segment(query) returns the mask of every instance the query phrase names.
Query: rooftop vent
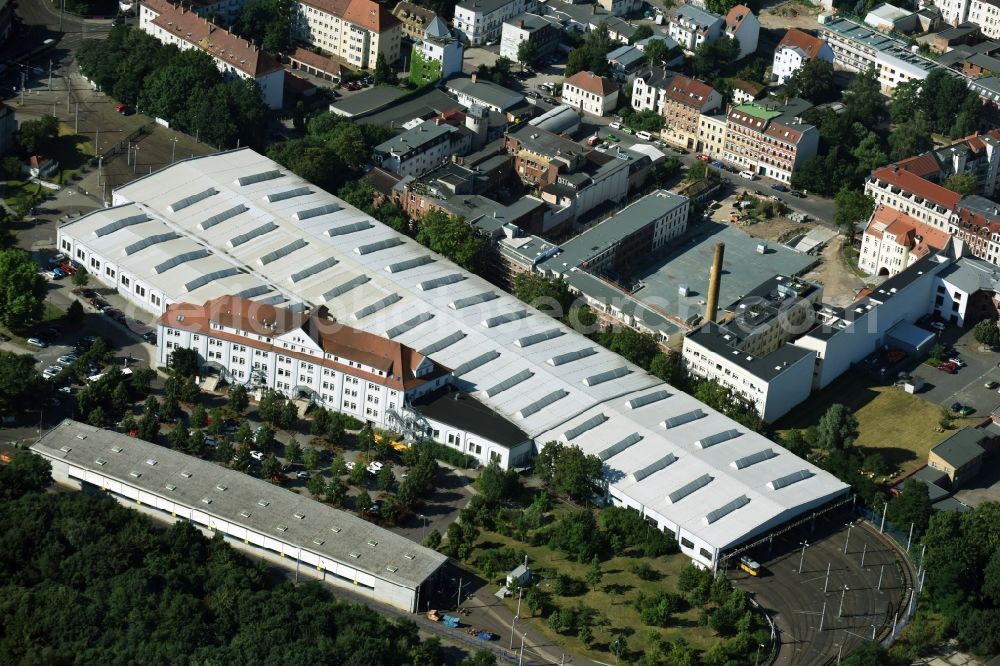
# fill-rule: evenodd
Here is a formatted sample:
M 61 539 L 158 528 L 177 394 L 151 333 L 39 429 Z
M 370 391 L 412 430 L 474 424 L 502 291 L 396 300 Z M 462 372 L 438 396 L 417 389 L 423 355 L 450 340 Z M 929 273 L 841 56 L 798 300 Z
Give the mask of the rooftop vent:
M 615 443 L 598 453 L 598 457 L 603 461 L 607 460 L 622 452 L 643 439 L 643 437 L 637 433 L 633 433 Z
M 739 508 L 747 504 L 751 501 L 745 494 L 738 497 L 726 504 L 708 513 L 703 519 L 704 525 L 709 525 Z

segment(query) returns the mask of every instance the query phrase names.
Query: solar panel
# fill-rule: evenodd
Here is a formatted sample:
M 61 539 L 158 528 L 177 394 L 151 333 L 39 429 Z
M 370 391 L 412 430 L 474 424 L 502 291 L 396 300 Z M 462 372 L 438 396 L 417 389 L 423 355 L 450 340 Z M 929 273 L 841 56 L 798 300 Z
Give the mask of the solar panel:
M 146 222 L 153 219 L 144 213 L 141 214 L 134 215 L 119 219 L 109 224 L 99 228 L 94 232 L 95 236 L 99 238 L 129 226 Z
M 385 308 L 399 301 L 402 297 L 397 293 L 392 293 L 375 302 L 368 305 L 354 312 L 353 317 L 355 320 L 359 320 L 367 316 Z
M 218 193 L 218 191 L 213 187 L 200 192 L 183 198 L 169 205 L 168 208 L 170 211 L 175 213 L 181 210 Z
M 385 334 L 386 337 L 392 339 L 399 336 L 428 321 L 434 318 L 434 314 L 428 312 L 424 312 L 387 330 Z
M 370 277 L 363 274 L 355 277 L 329 290 L 322 295 L 323 301 L 328 302 L 334 298 L 370 281 Z
M 731 501 L 723 506 L 711 511 L 703 517 L 704 524 L 709 525 L 747 504 L 751 501 L 746 495 L 742 495 Z
M 605 414 L 601 413 L 591 417 L 579 424 L 563 432 L 563 437 L 566 441 L 570 441 L 583 433 L 600 425 L 605 422 L 608 418 Z
M 559 389 L 523 407 L 518 413 L 519 418 L 526 418 L 570 394 L 567 390 Z
M 203 275 L 185 284 L 185 292 L 191 292 L 213 281 L 227 277 L 240 274 L 239 269 L 232 267 L 231 267 Z
M 611 380 L 625 376 L 632 372 L 627 366 L 621 366 L 616 368 L 587 377 L 582 380 L 583 384 L 589 387 L 592 387 Z
M 193 251 L 187 252 L 170 258 L 154 267 L 154 272 L 160 274 L 180 264 L 206 257 L 211 255 L 210 251 L 206 249 L 199 249 Z
M 530 314 L 525 310 L 518 310 L 513 312 L 495 316 L 486 319 L 482 321 L 482 326 L 486 328 L 493 328 L 500 325 L 525 318 Z
M 264 198 L 270 203 L 272 203 L 310 194 L 311 192 L 310 187 L 300 187 L 279 192 L 267 194 Z
M 661 424 L 664 428 L 668 429 L 679 426 L 698 419 L 702 418 L 707 415 L 700 409 L 695 409 L 690 411 L 667 419 Z
M 462 331 L 456 331 L 418 351 L 422 356 L 428 356 L 444 349 L 452 345 L 465 338 L 467 334 Z
M 524 369 L 493 386 L 485 390 L 487 397 L 492 397 L 517 385 L 531 378 L 534 374 L 531 370 Z
M 200 229 L 204 231 L 224 221 L 249 210 L 249 208 L 243 204 L 240 204 L 227 210 L 211 216 L 199 224 Z
M 772 490 L 777 490 L 786 487 L 814 476 L 813 472 L 807 469 L 802 469 L 791 474 L 783 476 L 768 482 L 767 486 Z
M 178 233 L 171 231 L 166 233 L 149 236 L 126 246 L 124 249 L 124 255 L 131 255 L 148 247 L 160 243 L 179 238 L 181 237 Z
M 318 273 L 339 263 L 337 259 L 331 257 L 302 270 L 294 273 L 290 276 L 290 280 L 293 284 Z
M 554 356 L 548 359 L 547 363 L 555 367 L 583 358 L 596 354 L 597 350 L 591 347 L 585 348 L 565 353 Z
M 260 285 L 248 288 L 241 291 L 236 294 L 238 297 L 250 299 L 262 295 L 272 290 L 268 285 Z
M 434 262 L 434 258 L 428 255 L 421 256 L 391 264 L 385 267 L 385 270 L 390 273 L 397 273 Z
M 660 390 L 633 398 L 626 401 L 626 406 L 630 409 L 637 409 L 644 406 L 670 397 L 671 393 L 665 390 Z
M 366 220 L 351 223 L 343 226 L 330 228 L 325 232 L 327 236 L 332 237 L 353 233 L 369 229 L 374 226 L 370 221 Z
M 340 205 L 334 203 L 330 203 L 321 206 L 299 211 L 294 214 L 295 219 L 300 221 L 323 215 L 337 212 L 343 209 Z
M 280 170 L 269 170 L 267 171 L 240 177 L 236 181 L 239 186 L 246 186 L 260 182 L 277 178 L 281 176 Z
M 476 357 L 460 365 L 453 370 L 453 376 L 458 377 L 468 373 L 497 358 L 501 355 L 498 351 L 492 350 Z
M 737 459 L 730 463 L 730 466 L 736 469 L 742 469 L 778 456 L 772 449 L 765 449 Z
M 598 453 L 598 457 L 603 461 L 605 461 L 629 448 L 643 439 L 643 437 L 637 433 L 633 433 Z
M 731 429 L 704 437 L 694 443 L 695 445 L 702 449 L 706 449 L 717 444 L 739 437 L 742 433 L 736 429 Z
M 308 244 L 304 239 L 296 239 L 291 243 L 260 257 L 259 262 L 262 266 L 273 262 L 294 252 L 307 246 Z
M 499 297 L 494 291 L 488 291 L 455 300 L 449 303 L 449 307 L 455 310 L 459 310 L 481 303 L 490 301 Z
M 631 474 L 635 481 L 640 481 L 672 464 L 678 459 L 675 454 L 671 453 L 635 471 Z
M 565 331 L 559 328 L 553 328 L 541 332 L 522 337 L 514 341 L 514 345 L 521 348 L 525 348 L 544 341 L 564 335 Z
M 354 249 L 354 252 L 359 255 L 364 255 L 401 245 L 405 242 L 402 239 L 395 236 L 372 243 L 359 246 Z
M 249 241 L 272 231 L 278 229 L 278 225 L 273 222 L 268 222 L 248 232 L 233 237 L 228 243 L 231 248 L 235 248 Z
M 465 276 L 459 273 L 454 273 L 424 281 L 417 284 L 418 289 L 422 291 L 428 291 L 443 286 L 455 283 L 466 279 Z
M 714 478 L 708 474 L 704 474 L 696 479 L 682 486 L 667 496 L 668 501 L 673 504 L 710 483 Z

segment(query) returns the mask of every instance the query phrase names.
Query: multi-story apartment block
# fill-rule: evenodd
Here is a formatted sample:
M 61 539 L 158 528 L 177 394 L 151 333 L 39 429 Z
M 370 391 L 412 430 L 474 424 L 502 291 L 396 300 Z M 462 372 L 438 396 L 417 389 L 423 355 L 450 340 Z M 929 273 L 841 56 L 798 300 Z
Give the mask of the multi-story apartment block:
M 565 79 L 562 89 L 562 102 L 587 114 L 598 116 L 606 116 L 616 108 L 619 94 L 618 88 L 613 80 L 596 75 L 592 72 L 581 71 Z
M 143 0 L 139 10 L 139 28 L 165 44 L 173 44 L 182 50 L 197 49 L 209 54 L 224 76 L 257 81 L 264 101 L 270 109 L 281 109 L 283 101 L 284 72 L 278 60 L 251 43 L 201 17 L 195 12 L 176 6 L 165 0 Z
M 292 31 L 294 37 L 318 47 L 360 69 L 373 69 L 380 54 L 389 65 L 399 59 L 402 36 L 402 24 L 387 8 L 371 0 L 296 0 Z
M 663 97 L 663 114 L 666 119 L 666 125 L 660 134 L 665 140 L 690 150 L 697 150 L 700 115 L 720 109 L 724 100 L 721 95 L 706 83 L 681 75 L 676 75 L 668 85 Z
M 951 218 L 948 231 L 951 235 L 965 242 L 972 255 L 995 264 L 1000 264 L 1000 205 L 979 195 L 964 196 L 958 203 L 956 211 Z
M 895 209 L 935 228 L 946 229 L 961 196 L 929 179 L 928 176 L 936 177 L 937 172 L 936 165 L 927 170 L 927 160 L 911 159 L 874 170 L 867 180 L 865 186 L 865 193 L 874 199 L 876 203 Z
M 703 114 L 699 115 L 698 137 L 695 149 L 714 158 L 720 157 L 724 154 L 728 123 L 728 117 L 724 112 L 714 114 Z
M 858 265 L 860 269 L 871 275 L 896 275 L 918 260 L 943 248 L 947 242 L 949 237 L 945 231 L 920 221 L 900 211 L 884 205 L 877 205 L 864 231 Z
M 599 5 L 612 15 L 617 17 L 624 16 L 637 11 L 643 8 L 644 4 L 641 0 L 596 0 Z
M 400 21 L 403 36 L 414 41 L 422 39 L 426 29 L 437 16 L 434 11 L 404 0 L 397 3 L 391 13 Z
M 740 45 L 740 49 L 737 59 L 741 59 L 754 53 L 757 48 L 760 30 L 760 23 L 748 6 L 737 4 L 731 8 L 725 19 L 725 34 L 728 38 L 736 40 Z
M 503 22 L 500 44 L 500 55 L 509 59 L 514 62 L 520 62 L 519 51 L 520 45 L 525 42 L 531 43 L 538 57 L 546 56 L 558 48 L 563 32 L 562 25 L 558 19 L 552 16 L 546 16 L 530 13 L 526 13 Z
M 968 21 L 970 6 L 970 0 L 939 0 L 935 4 L 941 12 L 943 21 L 955 27 Z
M 439 17 L 435 16 L 425 29 L 420 39 L 414 46 L 414 50 L 419 52 L 424 61 L 435 61 L 440 65 L 441 78 L 446 79 L 452 75 L 462 71 L 464 52 L 464 47 L 461 41 L 454 36 L 444 21 Z
M 983 0 L 973 0 L 969 1 L 968 21 L 979 26 L 982 34 L 989 39 L 995 39 L 1000 38 L 1000 8 L 995 1 Z
M 775 50 L 772 67 L 772 74 L 780 84 L 787 82 L 791 75 L 809 61 L 817 58 L 825 60 L 832 64 L 834 60 L 833 49 L 823 40 L 798 29 L 794 28 L 787 31 Z
M 428 120 L 380 144 L 373 149 L 372 162 L 382 168 L 403 177 L 420 175 L 447 160 L 454 155 L 463 155 L 469 152 L 472 146 L 472 132 L 463 127 L 456 127 L 440 121 Z
M 756 174 L 789 183 L 793 172 L 807 159 L 816 155 L 819 131 L 813 126 L 802 122 L 798 115 L 807 108 L 788 107 L 773 110 L 754 104 L 745 104 L 731 108 L 728 115 L 727 130 L 725 141 L 724 160 Z
M 676 41 L 683 50 L 690 52 L 705 43 L 712 42 L 719 38 L 725 29 L 725 20 L 721 17 L 699 8 L 691 5 L 682 5 L 669 21 L 668 32 L 669 36 Z
M 535 8 L 536 4 L 535 0 L 467 0 L 455 6 L 453 26 L 460 36 L 472 46 L 498 42 L 501 38 L 502 27 L 505 22 Z
M 664 104 L 666 92 L 676 73 L 663 67 L 650 66 L 642 69 L 636 73 L 633 82 L 631 102 L 633 109 L 637 111 L 654 111 L 661 115 L 664 115 Z

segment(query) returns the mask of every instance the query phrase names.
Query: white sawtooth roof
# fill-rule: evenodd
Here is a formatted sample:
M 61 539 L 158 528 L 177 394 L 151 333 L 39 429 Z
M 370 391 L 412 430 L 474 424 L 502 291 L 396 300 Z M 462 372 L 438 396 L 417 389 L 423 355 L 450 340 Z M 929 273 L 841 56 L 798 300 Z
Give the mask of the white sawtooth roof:
M 182 264 L 157 276 L 151 260 L 128 266 L 175 302 L 207 300 L 236 277 L 224 278 L 188 294 L 172 271 L 209 271 L 217 265 L 238 265 L 249 272 L 242 277 L 273 288 L 257 298 L 272 298 L 279 292 L 287 301 L 326 306 L 339 321 L 383 336 L 392 331 L 395 340 L 428 353 L 437 362 L 461 373 L 457 381 L 489 407 L 509 419 L 540 443 L 563 438 L 566 431 L 603 413 L 608 419 L 581 431 L 571 442 L 594 454 L 638 431 L 643 438 L 606 462 L 611 486 L 719 548 L 741 541 L 763 524 L 835 496 L 847 488 L 837 479 L 672 387 L 486 281 L 466 271 L 251 150 L 243 149 L 179 162 L 114 191 L 115 207 L 66 224 L 62 233 L 93 236 L 95 215 L 113 219 L 142 212 L 156 219 L 143 225 L 146 237 L 174 231 L 187 236 L 180 251 L 208 246 L 214 256 Z M 108 257 L 133 240 L 124 229 L 86 243 Z M 671 505 L 666 495 L 705 473 L 715 478 L 710 484 Z M 732 461 L 769 447 L 779 455 L 738 471 L 729 466 Z M 744 495 L 751 501 L 709 524 L 703 522 L 706 513 Z M 702 437 L 738 428 L 743 434 L 702 450 L 694 443 Z M 631 475 L 672 452 L 675 462 L 635 482 Z M 767 483 L 805 469 L 813 476 L 777 490 L 769 490 Z M 704 417 L 667 430 L 660 422 L 701 408 Z M 664 390 L 672 396 L 634 410 L 625 401 Z M 202 221 L 242 205 L 248 209 L 202 229 Z M 288 254 L 262 262 L 261 258 L 283 248 Z M 232 246 L 232 238 L 260 234 Z

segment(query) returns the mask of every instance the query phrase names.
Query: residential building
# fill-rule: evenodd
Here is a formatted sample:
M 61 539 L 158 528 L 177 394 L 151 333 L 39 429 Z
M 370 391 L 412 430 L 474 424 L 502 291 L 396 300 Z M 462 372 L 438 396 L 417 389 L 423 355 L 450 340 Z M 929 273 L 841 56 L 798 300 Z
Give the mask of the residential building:
M 592 72 L 581 71 L 565 79 L 562 89 L 562 102 L 585 113 L 596 116 L 605 116 L 612 112 L 617 106 L 619 92 L 618 87 L 613 80 L 596 75 Z
M 457 33 L 472 46 L 498 42 L 501 38 L 503 23 L 524 13 L 534 10 L 536 4 L 535 0 L 466 0 L 455 5 L 453 26 Z
M 270 109 L 281 109 L 283 102 L 283 87 L 285 74 L 278 60 L 251 43 L 203 18 L 196 13 L 174 5 L 166 0 L 143 0 L 139 10 L 139 28 L 165 44 L 173 44 L 182 50 L 197 49 L 209 54 L 224 76 L 256 81 L 260 87 L 264 102 Z
M 459 103 L 468 109 L 476 106 L 499 112 L 504 112 L 525 101 L 524 95 L 488 81 L 477 81 L 477 75 L 473 74 L 470 78 L 462 77 L 457 77 L 450 80 L 445 84 L 448 91 L 455 95 Z
M 921 27 L 918 14 L 914 12 L 889 4 L 883 3 L 872 8 L 865 17 L 865 23 L 882 32 L 894 32 L 900 34 L 907 34 L 920 31 Z
M 682 5 L 677 11 L 675 15 L 669 19 L 668 30 L 669 36 L 676 41 L 683 50 L 690 52 L 705 43 L 712 42 L 719 38 L 725 29 L 725 22 L 723 18 L 692 5 Z
M 766 87 L 760 84 L 742 79 L 731 79 L 730 81 L 732 88 L 732 103 L 736 105 L 751 103 L 755 102 L 766 94 Z
M 747 5 L 737 4 L 730 9 L 725 20 L 725 34 L 728 38 L 736 40 L 740 46 L 738 60 L 746 57 L 756 52 L 757 48 L 760 30 L 760 22 Z
M 431 10 L 416 4 L 404 0 L 397 3 L 391 14 L 400 22 L 403 36 L 413 41 L 423 40 L 424 33 L 433 20 L 437 18 L 437 14 Z
M 984 447 L 990 438 L 988 434 L 980 429 L 967 426 L 954 433 L 928 452 L 928 467 L 946 473 L 954 490 L 966 484 L 979 474 L 986 452 Z
M 201 16 L 226 27 L 230 27 L 235 24 L 239 15 L 245 4 L 245 0 L 194 0 L 185 5 L 188 9 L 197 13 Z M 134 2 L 123 2 L 119 4 L 121 10 L 128 11 L 134 6 Z
M 254 476 L 133 437 L 66 419 L 45 433 L 30 449 L 50 463 L 53 480 L 59 484 L 109 497 L 123 505 L 168 523 L 187 522 L 224 539 L 235 548 L 295 570 L 297 576 L 318 580 L 409 613 L 419 612 L 421 603 L 437 585 L 447 557 L 363 519 Z
M 462 73 L 464 54 L 464 47 L 461 41 L 454 36 L 444 21 L 439 17 L 435 16 L 428 25 L 419 41 L 415 43 L 414 50 L 419 52 L 425 62 L 435 61 L 439 64 L 442 79 L 446 79 L 454 74 Z
M 562 38 L 563 30 L 561 22 L 553 16 L 546 16 L 533 13 L 525 13 L 503 22 L 500 43 L 500 55 L 509 59 L 513 62 L 520 62 L 519 51 L 520 45 L 526 41 L 533 45 L 536 57 L 545 57 L 557 49 Z
M 428 120 L 380 144 L 373 149 L 372 162 L 382 168 L 403 177 L 420 175 L 456 155 L 463 155 L 471 151 L 472 146 L 471 133 L 463 127 L 456 127 L 446 123 Z
M 833 51 L 825 41 L 796 28 L 787 31 L 775 50 L 772 67 L 772 76 L 781 84 L 786 83 L 793 73 L 799 69 L 807 62 L 814 59 L 821 59 L 826 60 L 832 64 L 834 60 Z
M 1000 264 L 1000 211 L 996 202 L 977 195 L 970 195 L 961 198 L 956 205 L 955 214 L 951 216 L 947 230 L 954 238 L 962 239 L 972 255 L 994 264 Z
M 988 0 L 970 0 L 969 4 L 968 21 L 979 26 L 981 31 L 982 35 L 989 39 L 995 39 L 1000 38 L 1000 8 L 995 3 Z
M 916 261 L 943 248 L 949 239 L 947 232 L 885 205 L 878 204 L 865 228 L 858 263 L 860 269 L 871 275 L 895 275 L 907 268 Z
M 592 5 L 595 9 L 590 15 L 588 25 L 591 31 L 596 29 L 602 23 L 606 26 L 609 36 L 613 41 L 617 41 L 625 44 L 629 44 L 633 41 L 633 37 L 637 30 L 637 26 L 630 21 L 615 16 L 607 15 L 603 16 L 596 10 L 597 5 Z
M 403 31 L 402 24 L 387 7 L 370 0 L 296 0 L 292 27 L 293 37 L 317 47 L 343 60 L 350 66 L 359 69 L 374 69 L 379 55 L 389 64 L 395 63 L 400 56 Z
M 663 67 L 653 66 L 647 66 L 634 75 L 631 102 L 632 108 L 637 111 L 654 111 L 661 115 L 664 114 L 665 95 L 676 73 Z
M 700 152 L 707 154 L 715 159 L 723 157 L 728 127 L 728 116 L 724 113 L 716 113 L 714 114 L 701 114 L 698 119 L 698 136 L 697 145 Z
M 681 75 L 676 75 L 668 85 L 663 98 L 663 114 L 667 122 L 661 134 L 664 140 L 690 150 L 700 150 L 698 135 L 701 115 L 710 113 L 721 108 L 723 103 L 722 95 L 706 83 Z
M 597 4 L 612 15 L 617 17 L 624 16 L 641 10 L 644 6 L 643 0 L 597 0 Z
M 651 36 L 634 42 L 634 46 L 641 51 L 645 52 L 648 45 L 654 42 L 659 42 L 664 45 L 668 60 L 664 63 L 666 67 L 680 67 L 684 62 L 684 55 L 676 41 L 666 35 L 660 34 L 655 34 Z M 670 59 L 670 53 L 675 55 Z
M 942 20 L 946 23 L 956 28 L 965 23 L 968 22 L 970 5 L 970 0 L 939 0 L 936 4 L 940 10 L 942 15 Z
M 792 99 L 789 104 L 780 109 L 771 109 L 755 104 L 746 104 L 732 107 L 729 111 L 725 143 L 724 160 L 745 170 L 786 183 L 790 183 L 792 174 L 806 159 L 815 156 L 818 148 L 819 132 L 814 126 L 801 122 L 800 114 L 810 106 L 806 103 L 796 105 Z
M 624 45 L 614 49 L 607 54 L 607 61 L 612 67 L 613 77 L 616 83 L 623 85 L 627 82 L 630 74 L 646 63 L 646 57 L 643 52 L 635 46 Z

